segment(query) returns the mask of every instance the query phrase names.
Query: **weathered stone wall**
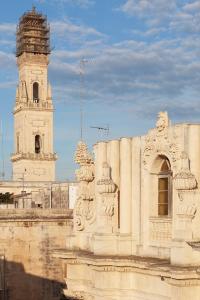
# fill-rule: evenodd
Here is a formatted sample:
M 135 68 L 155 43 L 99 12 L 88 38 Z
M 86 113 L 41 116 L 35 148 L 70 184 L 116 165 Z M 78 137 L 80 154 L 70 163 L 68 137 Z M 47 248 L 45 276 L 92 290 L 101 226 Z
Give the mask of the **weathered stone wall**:
M 52 257 L 51 252 L 52 249 L 61 248 L 65 248 L 66 235 L 70 234 L 72 223 L 72 210 L 49 210 L 41 209 L 19 210 L 0 210 L 0 261 L 4 260 L 1 270 L 1 281 L 7 290 L 6 296 L 1 298 L 5 300 L 56 300 L 60 299 L 60 292 L 62 288 L 63 280 L 62 268 L 60 260 Z

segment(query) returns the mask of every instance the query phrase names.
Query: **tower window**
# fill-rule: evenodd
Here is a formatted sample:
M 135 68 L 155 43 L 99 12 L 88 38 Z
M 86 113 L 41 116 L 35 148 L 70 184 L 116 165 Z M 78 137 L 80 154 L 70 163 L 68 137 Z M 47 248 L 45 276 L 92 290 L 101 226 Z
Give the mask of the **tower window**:
M 39 154 L 41 151 L 41 139 L 40 135 L 36 135 L 35 138 L 35 153 Z
M 33 100 L 35 103 L 39 103 L 39 84 L 36 82 L 34 82 L 33 85 Z
M 163 157 L 163 160 L 160 171 L 158 175 L 158 215 L 161 216 L 166 216 L 170 215 L 171 209 L 171 197 L 172 199 L 171 190 L 171 182 L 172 174 L 170 165 L 169 160 L 165 157 Z

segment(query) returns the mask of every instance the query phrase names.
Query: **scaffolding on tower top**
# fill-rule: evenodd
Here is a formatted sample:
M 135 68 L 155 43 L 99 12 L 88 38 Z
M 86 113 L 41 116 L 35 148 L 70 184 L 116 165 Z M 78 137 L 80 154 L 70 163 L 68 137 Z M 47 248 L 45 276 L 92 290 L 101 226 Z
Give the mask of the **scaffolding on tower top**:
M 47 17 L 40 13 L 39 14 L 36 10 L 34 6 L 33 9 L 24 13 L 20 19 L 17 27 L 16 40 L 16 55 L 17 57 L 21 55 L 25 52 L 26 53 L 41 54 L 47 55 L 51 53 L 50 44 L 50 27 L 47 21 Z

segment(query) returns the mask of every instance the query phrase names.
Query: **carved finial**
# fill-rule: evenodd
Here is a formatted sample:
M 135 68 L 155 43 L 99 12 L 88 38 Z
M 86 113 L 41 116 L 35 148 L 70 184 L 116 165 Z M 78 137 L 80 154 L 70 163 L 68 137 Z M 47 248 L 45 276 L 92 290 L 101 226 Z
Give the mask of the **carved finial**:
M 156 127 L 159 132 L 163 131 L 163 130 L 169 126 L 169 122 L 168 113 L 166 112 L 159 112 L 158 115 L 158 119 L 156 123 Z
M 80 141 L 77 146 L 77 148 L 75 154 L 75 158 L 74 158 L 76 163 L 81 165 L 88 164 L 92 164 L 93 162 L 93 160 L 89 152 L 88 153 L 87 145 L 82 141 Z

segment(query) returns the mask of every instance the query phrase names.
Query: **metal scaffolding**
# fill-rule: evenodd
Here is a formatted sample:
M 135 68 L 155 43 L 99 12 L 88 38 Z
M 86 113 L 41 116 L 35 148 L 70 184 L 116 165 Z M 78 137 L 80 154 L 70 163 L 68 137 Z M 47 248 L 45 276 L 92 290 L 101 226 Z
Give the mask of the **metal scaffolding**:
M 24 53 L 24 52 L 28 53 L 41 54 L 47 55 L 51 53 L 50 44 L 50 28 L 47 22 L 47 17 L 36 11 L 34 6 L 33 9 L 23 14 L 19 21 L 19 25 L 17 26 L 16 41 L 16 55 L 17 57 Z

